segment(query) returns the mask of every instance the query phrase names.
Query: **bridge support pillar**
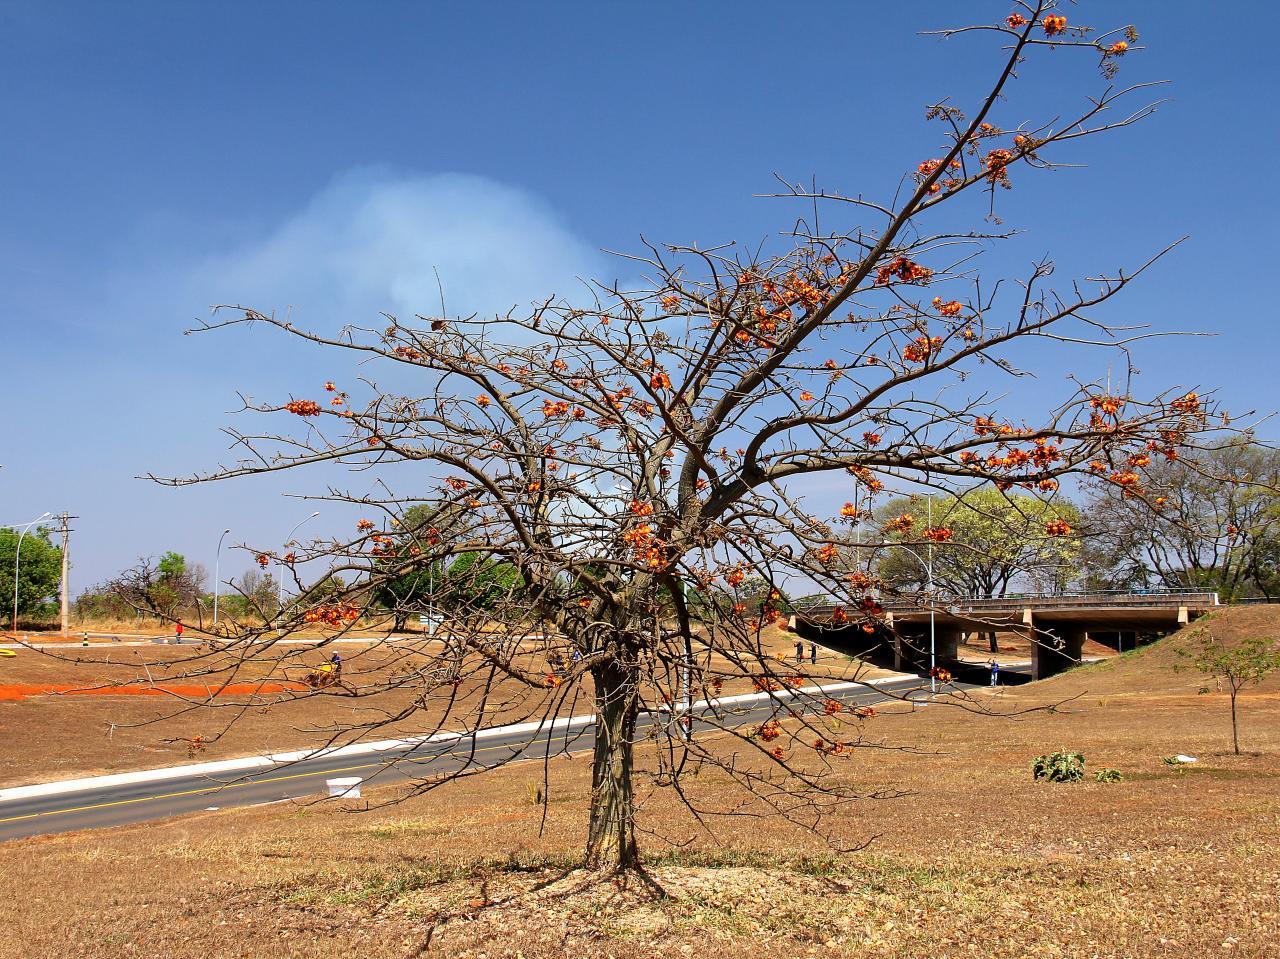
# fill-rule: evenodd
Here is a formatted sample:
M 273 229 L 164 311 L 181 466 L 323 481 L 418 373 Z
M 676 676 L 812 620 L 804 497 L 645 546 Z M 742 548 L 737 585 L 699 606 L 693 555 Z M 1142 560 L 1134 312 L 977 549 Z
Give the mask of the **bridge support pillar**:
M 1080 663 L 1084 644 L 1087 638 L 1087 630 L 1079 625 L 1065 624 L 1057 626 L 1047 627 L 1042 625 L 1032 633 L 1032 679 L 1040 680 L 1059 673 Z
M 895 667 L 896 671 L 927 673 L 930 666 L 930 632 L 927 625 L 921 630 L 919 624 L 913 624 L 914 628 L 910 631 L 901 631 L 896 634 L 894 646 L 895 656 Z M 961 632 L 957 627 L 935 627 L 933 638 L 934 657 L 939 667 L 950 668 L 958 658 L 958 649 Z

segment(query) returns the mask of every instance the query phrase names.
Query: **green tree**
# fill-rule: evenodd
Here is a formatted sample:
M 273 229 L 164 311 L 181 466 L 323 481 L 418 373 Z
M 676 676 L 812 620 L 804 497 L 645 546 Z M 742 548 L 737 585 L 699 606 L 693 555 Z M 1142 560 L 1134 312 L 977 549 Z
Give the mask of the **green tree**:
M 1175 650 L 1186 662 L 1174 668 L 1195 670 L 1226 685 L 1230 701 L 1233 750 L 1236 755 L 1240 755 L 1237 702 L 1239 693 L 1247 685 L 1259 683 L 1271 673 L 1280 669 L 1280 649 L 1274 639 L 1266 637 L 1252 637 L 1229 646 L 1218 640 L 1208 628 L 1196 632 L 1189 644 Z M 1209 689 L 1203 688 L 1201 693 L 1207 693 Z
M 996 597 L 1005 595 L 1013 583 L 1021 578 L 1035 584 L 1063 588 L 1071 578 L 1081 547 L 1078 535 L 1054 535 L 1049 532 L 1050 524 L 1061 520 L 1075 533 L 1083 523 L 1078 508 L 1065 499 L 1043 500 L 1030 495 L 1005 493 L 991 487 L 965 492 L 958 498 L 915 496 L 894 498 L 875 512 L 882 528 L 904 515 L 913 518 L 909 529 L 888 528 L 890 540 L 909 545 L 927 559 L 931 552 L 933 583 L 944 592 L 963 597 Z M 877 565 L 878 576 L 887 584 L 900 589 L 924 589 L 927 585 L 926 569 L 903 549 L 889 548 L 881 552 Z M 932 498 L 932 526 L 951 531 L 948 541 L 935 543 L 921 538 Z
M 48 529 L 36 528 L 21 536 L 21 551 L 18 573 L 17 606 L 19 615 L 31 615 L 41 612 L 46 604 L 58 598 L 61 572 L 61 551 L 50 541 Z M 14 594 L 14 572 L 20 531 L 5 529 L 0 531 L 0 609 L 12 610 Z
M 1101 533 L 1090 546 L 1089 567 L 1097 584 L 1117 588 L 1154 585 L 1215 590 L 1226 600 L 1249 595 L 1275 595 L 1280 585 L 1280 495 L 1280 451 L 1268 449 L 1244 437 L 1206 450 L 1198 461 L 1155 459 L 1145 469 L 1145 483 L 1140 495 L 1100 481 L 1086 509 Z

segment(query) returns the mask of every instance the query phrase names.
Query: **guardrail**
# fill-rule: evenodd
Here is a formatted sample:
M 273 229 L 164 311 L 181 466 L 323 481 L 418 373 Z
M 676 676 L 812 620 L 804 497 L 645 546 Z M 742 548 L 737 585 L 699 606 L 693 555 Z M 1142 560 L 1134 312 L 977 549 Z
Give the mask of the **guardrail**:
M 960 597 L 936 596 L 931 603 L 930 597 L 881 599 L 880 604 L 888 611 L 920 610 L 973 611 L 1092 607 L 1105 608 L 1121 608 L 1167 606 L 1211 607 L 1220 605 L 1217 592 L 1197 590 L 1167 589 L 1123 592 L 1119 591 L 1104 591 L 1085 593 L 1043 594 L 1018 594 L 999 597 Z M 797 612 L 813 614 L 832 610 L 839 604 L 825 603 L 801 608 Z

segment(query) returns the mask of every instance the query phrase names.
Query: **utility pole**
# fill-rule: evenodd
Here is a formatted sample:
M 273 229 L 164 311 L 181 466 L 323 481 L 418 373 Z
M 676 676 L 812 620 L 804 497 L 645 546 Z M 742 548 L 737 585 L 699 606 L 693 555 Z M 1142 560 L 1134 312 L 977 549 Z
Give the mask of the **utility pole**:
M 61 578 L 60 589 L 61 611 L 61 633 L 64 637 L 69 635 L 69 540 L 71 529 L 69 524 L 72 519 L 79 519 L 64 511 L 58 518 L 60 525 L 59 531 L 62 535 L 61 550 Z

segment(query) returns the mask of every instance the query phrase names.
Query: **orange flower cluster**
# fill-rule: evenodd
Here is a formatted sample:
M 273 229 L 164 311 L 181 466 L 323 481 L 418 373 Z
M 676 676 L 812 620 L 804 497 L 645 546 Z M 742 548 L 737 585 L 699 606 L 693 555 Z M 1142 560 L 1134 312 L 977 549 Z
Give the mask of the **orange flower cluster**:
M 1067 18 L 1062 15 L 1052 14 L 1044 17 L 1041 24 L 1046 35 L 1051 37 L 1059 35 L 1065 31 L 1068 23 Z
M 984 161 L 987 172 L 986 177 L 989 182 L 1009 188 L 1010 184 L 1008 173 L 1008 165 L 1015 158 L 1015 154 L 1008 149 L 998 148 L 989 152 Z
M 457 492 L 463 491 L 469 488 L 469 484 L 464 480 L 457 477 L 450 477 L 446 479 L 445 484 L 449 490 Z
M 1144 468 L 1150 465 L 1150 456 L 1145 453 L 1132 454 L 1128 458 L 1128 465 L 1137 468 Z
M 847 743 L 837 742 L 828 743 L 821 739 L 814 741 L 813 747 L 819 754 L 826 755 L 839 755 L 844 754 L 850 747 Z
M 367 519 L 360 519 L 356 524 L 357 529 L 363 532 L 371 530 L 374 528 L 375 524 L 371 521 Z
M 885 266 L 878 268 L 876 276 L 876 285 L 885 285 L 896 279 L 905 283 L 926 283 L 931 279 L 933 270 L 918 264 L 905 257 L 899 256 Z
M 1129 470 L 1114 473 L 1110 476 L 1111 481 L 1122 487 L 1129 488 L 1137 487 L 1141 482 L 1141 477 L 1136 471 Z
M 1103 51 L 1105 56 L 1123 56 L 1127 51 L 1129 46 L 1128 42 L 1121 40 L 1112 44 Z
M 542 412 L 545 418 L 555 418 L 567 415 L 569 413 L 570 405 L 567 401 L 556 401 L 549 399 L 543 400 Z
M 680 297 L 675 294 L 670 294 L 662 297 L 660 301 L 663 309 L 669 312 L 674 310 L 680 305 Z
M 846 624 L 849 618 L 843 607 L 837 606 L 832 610 L 831 617 L 831 621 L 833 625 L 842 625 Z
M 869 431 L 862 434 L 862 439 L 867 446 L 874 447 L 879 445 L 882 440 L 881 434 Z
M 844 710 L 844 704 L 837 700 L 828 698 L 823 701 L 823 714 L 828 716 L 838 714 Z
M 943 667 L 935 667 L 930 670 L 930 676 L 942 683 L 948 683 L 952 681 L 952 673 L 947 669 Z
M 990 470 L 997 470 L 1001 469 L 1010 470 L 1025 466 L 1032 458 L 1032 454 L 1024 450 L 1015 448 L 1010 450 L 1004 455 L 992 454 L 985 459 L 985 467 Z
M 1042 479 L 1037 484 L 1037 488 L 1042 492 L 1051 492 L 1056 491 L 1059 487 L 1058 481 L 1053 479 Z
M 922 530 L 921 535 L 924 539 L 938 543 L 943 543 L 952 539 L 954 533 L 951 529 L 944 527 L 929 527 Z
M 294 400 L 284 404 L 284 409 L 298 416 L 304 417 L 319 416 L 323 409 L 315 402 L 311 400 Z
M 846 502 L 842 507 L 840 511 L 840 515 L 847 518 L 856 517 L 858 514 L 858 510 L 852 502 Z
M 850 584 L 851 588 L 864 590 L 869 588 L 873 583 L 872 578 L 867 574 L 860 571 L 855 571 L 845 575 L 845 580 Z
M 1030 454 L 1032 462 L 1041 469 L 1047 469 L 1063 458 L 1059 445 L 1050 443 L 1045 437 L 1035 439 L 1035 444 Z
M 758 692 L 775 692 L 781 690 L 781 684 L 771 678 L 765 677 L 754 677 L 752 683 L 754 690 Z
M 483 394 L 477 396 L 475 401 L 480 408 L 485 408 L 491 405 L 491 401 L 489 397 Z
M 664 372 L 657 372 L 651 377 L 650 384 L 651 388 L 655 390 L 666 390 L 671 388 L 671 382 L 669 376 Z
M 816 558 L 824 565 L 828 565 L 834 561 L 838 556 L 838 548 L 835 544 L 827 543 L 818 549 L 815 553 Z
M 324 389 L 329 392 L 335 392 L 337 388 L 335 384 L 331 381 L 327 381 L 324 385 Z
M 623 534 L 623 541 L 631 548 L 637 559 L 642 559 L 649 568 L 654 569 L 662 567 L 666 561 L 666 551 L 662 542 L 656 535 L 649 524 L 643 523 Z
M 1091 398 L 1090 403 L 1092 408 L 1099 411 L 1108 416 L 1116 416 L 1124 406 L 1124 402 L 1121 398 L 1107 396 Z
M 800 392 L 798 399 L 802 402 L 812 402 L 815 398 L 814 394 L 813 394 L 807 390 Z
M 963 304 L 955 300 L 944 302 L 941 297 L 935 296 L 932 301 L 933 308 L 938 311 L 940 315 L 947 317 L 954 317 L 960 314 L 963 308 Z
M 886 523 L 884 528 L 886 532 L 907 532 L 914 526 L 915 518 L 910 514 L 904 513 L 890 520 Z
M 879 602 L 870 597 L 863 597 L 857 604 L 860 611 L 871 616 L 878 616 L 884 613 L 884 608 Z
M 1017 12 L 1011 14 L 1006 18 L 1006 22 L 1010 29 L 1016 30 L 1021 27 L 1026 25 L 1027 19 Z
M 258 554 L 256 557 L 256 562 L 260 567 L 265 568 L 270 564 L 270 558 L 265 554 Z
M 915 177 L 917 183 L 922 183 L 931 176 L 943 166 L 943 159 L 932 159 L 923 162 L 918 165 Z M 930 185 L 928 192 L 935 195 L 944 187 L 951 189 L 958 185 L 961 181 L 954 178 L 947 178 Z M 947 165 L 950 170 L 958 170 L 962 167 L 959 159 L 954 159 Z
M 837 362 L 833 359 L 828 359 L 823 362 L 823 367 L 829 371 L 829 375 L 832 382 L 839 380 L 843 375 L 843 371 L 838 368 Z
M 867 719 L 872 718 L 876 715 L 876 711 L 874 707 L 868 705 L 855 707 L 852 711 L 855 716 L 860 719 Z
M 327 605 L 308 610 L 304 615 L 304 621 L 308 623 L 319 623 L 336 628 L 359 619 L 361 612 L 359 608 L 353 605 L 331 606 Z
M 401 358 L 415 361 L 422 358 L 422 354 L 415 350 L 407 346 L 399 346 L 394 350 L 394 354 Z
M 756 729 L 756 735 L 765 742 L 770 742 L 778 738 L 782 734 L 782 729 L 778 721 L 770 719 Z
M 871 470 L 864 466 L 858 465 L 847 466 L 847 471 L 858 480 L 872 493 L 878 492 L 884 488 L 884 484 L 872 474 Z
M 634 515 L 642 517 L 652 515 L 654 511 L 653 505 L 638 500 L 632 499 L 628 505 L 628 510 Z
M 1201 409 L 1201 401 L 1197 393 L 1193 391 L 1187 393 L 1182 397 L 1171 402 L 1170 406 L 1173 411 L 1186 415 L 1193 415 L 1199 413 Z
M 746 578 L 746 572 L 740 567 L 736 567 L 727 575 L 726 580 L 730 586 L 736 587 L 742 583 Z
M 903 349 L 903 358 L 910 362 L 924 362 L 942 347 L 942 337 L 933 337 L 919 336 L 912 343 Z
M 1050 536 L 1068 536 L 1072 534 L 1073 530 L 1071 526 L 1064 520 L 1060 518 L 1049 522 L 1046 526 L 1046 533 Z
M 975 418 L 973 429 L 976 436 L 992 435 L 1006 435 L 1013 432 L 1013 427 L 1008 424 L 1002 424 L 991 418 L 983 416 L 979 416 Z

